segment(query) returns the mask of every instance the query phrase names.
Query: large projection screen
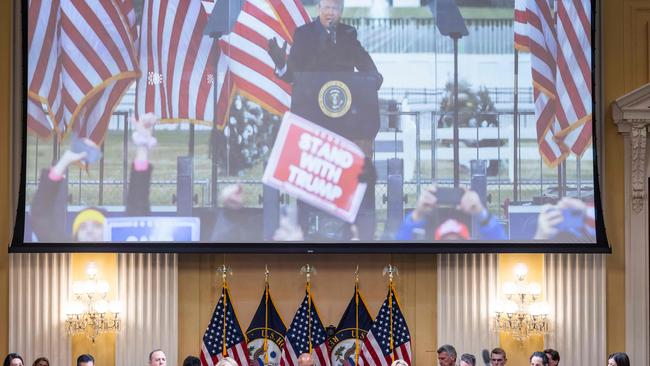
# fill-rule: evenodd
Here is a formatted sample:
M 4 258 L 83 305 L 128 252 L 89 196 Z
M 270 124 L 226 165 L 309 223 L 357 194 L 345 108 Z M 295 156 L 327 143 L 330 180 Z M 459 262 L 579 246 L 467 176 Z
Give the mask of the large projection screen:
M 22 36 L 22 112 L 14 121 L 23 131 L 21 183 L 16 223 L 10 251 L 304 252 L 609 252 L 600 199 L 596 137 L 602 123 L 598 95 L 599 1 L 582 0 L 430 0 L 246 0 L 61 0 L 21 2 Z

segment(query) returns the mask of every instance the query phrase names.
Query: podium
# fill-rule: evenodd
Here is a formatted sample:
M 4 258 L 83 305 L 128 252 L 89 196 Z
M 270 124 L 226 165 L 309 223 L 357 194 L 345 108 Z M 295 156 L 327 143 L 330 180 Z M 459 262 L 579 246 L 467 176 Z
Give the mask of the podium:
M 299 72 L 294 74 L 292 96 L 291 111 L 312 122 L 353 141 L 373 141 L 379 129 L 379 106 L 377 92 L 377 77 L 374 73 L 360 72 Z
M 372 144 L 379 130 L 379 107 L 377 91 L 377 74 L 365 72 L 296 72 L 294 76 L 292 95 L 291 111 L 296 114 L 352 141 L 359 145 L 366 155 L 372 156 Z M 348 225 L 337 219 L 333 219 L 327 214 L 298 201 L 299 221 L 307 240 L 346 240 L 349 233 Z M 367 189 L 355 222 L 358 225 L 360 240 L 373 240 L 375 228 L 374 185 L 369 185 Z

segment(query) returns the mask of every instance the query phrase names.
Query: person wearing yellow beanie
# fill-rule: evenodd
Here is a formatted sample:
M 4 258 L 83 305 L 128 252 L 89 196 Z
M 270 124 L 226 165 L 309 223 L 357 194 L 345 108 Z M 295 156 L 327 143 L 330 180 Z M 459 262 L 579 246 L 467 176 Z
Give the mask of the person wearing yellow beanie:
M 84 242 L 98 242 L 103 240 L 104 226 L 106 219 L 103 213 L 94 208 L 89 208 L 83 210 L 76 216 L 72 226 L 72 234 L 75 241 Z

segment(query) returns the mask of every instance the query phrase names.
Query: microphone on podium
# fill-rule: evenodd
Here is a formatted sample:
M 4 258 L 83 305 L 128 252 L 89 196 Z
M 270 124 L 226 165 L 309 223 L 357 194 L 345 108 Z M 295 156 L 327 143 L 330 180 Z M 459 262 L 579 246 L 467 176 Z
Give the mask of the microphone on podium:
M 328 25 L 328 32 L 332 43 L 336 44 L 336 24 L 334 21 L 330 21 Z
M 486 366 L 489 366 L 490 364 L 490 353 L 487 349 L 483 349 L 482 353 L 482 357 L 484 362 Z

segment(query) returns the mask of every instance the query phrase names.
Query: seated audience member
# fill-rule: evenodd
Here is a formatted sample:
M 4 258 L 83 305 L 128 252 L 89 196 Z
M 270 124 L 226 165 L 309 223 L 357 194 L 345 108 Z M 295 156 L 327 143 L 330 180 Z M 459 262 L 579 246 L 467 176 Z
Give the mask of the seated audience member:
M 152 366 L 166 366 L 166 356 L 164 352 L 160 349 L 156 349 L 152 351 L 151 351 L 149 355 L 149 365 Z
M 301 366 L 313 366 L 316 364 L 315 363 L 311 354 L 309 353 L 302 353 L 298 358 L 298 365 Z
M 461 355 L 460 362 L 460 366 L 476 366 L 476 357 L 471 354 L 466 354 L 468 353 Z
M 504 228 L 497 220 L 483 205 L 477 193 L 470 190 L 466 190 L 456 208 L 457 210 L 473 217 L 479 224 L 479 228 L 478 239 L 489 240 L 506 240 L 507 236 Z M 400 227 L 396 236 L 396 240 L 414 240 L 414 231 L 420 230 L 424 230 L 434 210 L 438 207 L 436 194 L 437 188 L 433 186 L 424 190 L 418 199 L 415 209 L 408 215 L 404 219 Z M 468 227 L 456 220 L 445 220 L 436 230 L 435 240 L 468 240 L 470 237 Z M 442 229 L 438 236 L 438 229 Z M 449 232 L 450 229 L 456 229 L 452 232 Z M 441 227 L 446 224 L 446 228 Z
M 94 366 L 95 361 L 93 356 L 89 354 L 81 354 L 77 359 L 77 366 Z
M 451 345 L 445 344 L 437 349 L 437 353 L 438 361 L 440 366 L 454 366 L 456 363 L 457 353 L 455 348 Z
M 183 366 L 201 366 L 201 362 L 199 358 L 192 356 L 188 356 L 184 359 L 183 364 Z
M 43 357 L 39 357 L 33 362 L 32 366 L 50 366 L 49 360 L 47 358 Z
M 538 217 L 537 228 L 534 239 L 539 240 L 545 240 L 571 242 L 589 242 L 595 240 L 595 214 L 593 205 L 588 204 L 579 199 L 566 197 L 554 205 L 544 205 Z
M 9 353 L 6 357 L 3 363 L 3 366 L 24 366 L 23 360 L 21 356 L 15 353 Z
M 391 366 L 409 366 L 409 364 L 405 361 L 401 359 L 395 359 L 391 364 Z
M 559 352 L 553 349 L 549 348 L 550 349 L 545 349 L 544 352 L 547 356 L 549 362 L 549 366 L 558 366 L 560 359 L 560 357 Z
M 235 360 L 231 357 L 225 357 L 221 359 L 220 359 L 215 366 L 239 366 Z
M 65 223 L 65 201 L 57 198 L 65 189 L 65 174 L 69 166 L 73 164 L 84 164 L 83 159 L 87 156 L 86 152 L 77 153 L 67 149 L 57 163 L 48 170 L 43 170 L 36 193 L 33 198 L 30 211 L 32 227 L 40 242 L 68 242 L 71 238 L 66 234 Z M 157 121 L 153 114 L 147 114 L 139 120 L 131 120 L 135 130 L 131 138 L 136 146 L 136 154 L 132 165 L 126 201 L 127 203 L 126 216 L 144 216 L 150 213 L 149 193 L 152 168 L 148 158 L 150 150 L 158 143 L 153 135 L 153 128 Z M 98 242 L 104 240 L 104 226 L 106 219 L 103 210 L 91 207 L 80 211 L 73 222 L 72 229 L 72 240 L 78 242 Z M 95 145 L 91 140 L 85 140 L 88 145 Z
M 608 362 L 607 366 L 630 366 L 630 362 L 629 358 L 627 354 L 622 352 L 618 352 L 611 354 L 608 358 Z
M 548 366 L 548 359 L 545 353 L 541 352 L 537 351 L 539 352 L 534 352 L 530 357 L 530 365 L 533 366 Z
M 497 347 L 492 350 L 490 354 L 490 362 L 491 366 L 501 366 L 506 364 L 507 362 L 506 352 L 504 349 Z

